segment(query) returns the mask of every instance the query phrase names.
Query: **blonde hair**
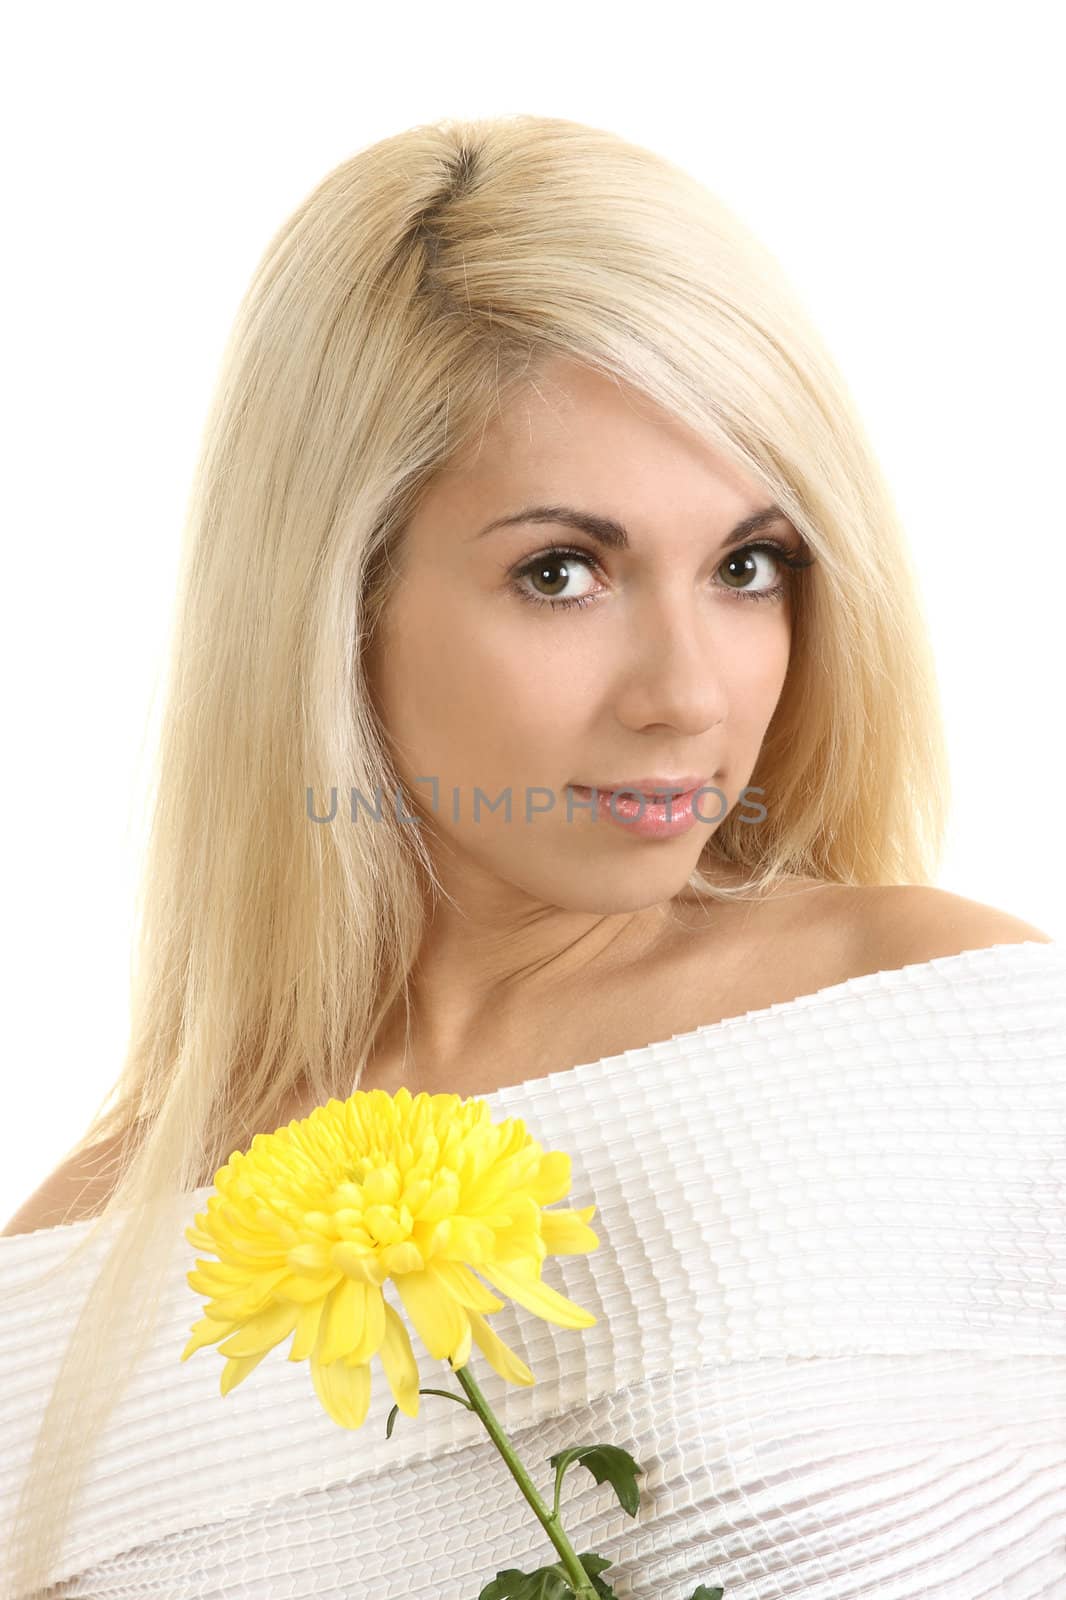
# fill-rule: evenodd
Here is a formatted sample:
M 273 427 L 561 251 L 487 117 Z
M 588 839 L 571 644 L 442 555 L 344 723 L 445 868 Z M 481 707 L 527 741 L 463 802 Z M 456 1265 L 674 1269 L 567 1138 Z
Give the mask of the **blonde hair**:
M 368 796 L 405 792 L 366 692 L 364 650 L 396 584 L 405 525 L 431 475 L 478 440 L 487 422 L 550 357 L 568 357 L 639 390 L 693 428 L 769 492 L 817 558 L 801 580 L 786 682 L 751 779 L 773 798 L 759 827 L 730 812 L 709 840 L 701 864 L 736 862 L 745 872 L 741 891 L 717 887 L 699 870 L 692 884 L 713 899 L 761 892 L 788 873 L 853 884 L 931 881 L 942 849 L 949 783 L 938 693 L 914 572 L 890 496 L 845 385 L 771 255 L 713 195 L 680 168 L 610 132 L 559 118 L 520 115 L 422 125 L 376 143 L 333 169 L 273 237 L 238 311 L 208 419 L 189 506 L 152 813 L 139 899 L 128 1052 L 115 1084 L 72 1155 L 118 1139 L 112 1194 L 60 1272 L 110 1223 L 115 1231 L 59 1367 L 20 1499 L 16 1595 L 42 1592 L 92 1447 L 150 1337 L 165 1264 L 189 1198 L 302 1087 L 316 1104 L 356 1089 L 378 1027 L 407 984 L 437 885 L 419 828 L 401 824 L 388 804 L 374 827 L 311 827 L 304 801 L 342 779 Z M 118 1340 L 133 1328 L 138 1338 L 118 1359 Z

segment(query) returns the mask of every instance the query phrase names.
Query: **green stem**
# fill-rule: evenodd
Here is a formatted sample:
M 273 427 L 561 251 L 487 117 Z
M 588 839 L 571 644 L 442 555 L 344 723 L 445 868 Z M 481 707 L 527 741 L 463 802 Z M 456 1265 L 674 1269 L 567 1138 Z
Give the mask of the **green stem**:
M 478 1415 L 508 1466 L 518 1485 L 558 1552 L 576 1595 L 596 1600 L 596 1592 L 588 1575 L 578 1559 L 558 1517 L 558 1475 L 556 1482 L 556 1510 L 548 1511 L 529 1475 L 491 1409 L 467 1364 L 453 1371 L 469 1397 L 473 1409 Z

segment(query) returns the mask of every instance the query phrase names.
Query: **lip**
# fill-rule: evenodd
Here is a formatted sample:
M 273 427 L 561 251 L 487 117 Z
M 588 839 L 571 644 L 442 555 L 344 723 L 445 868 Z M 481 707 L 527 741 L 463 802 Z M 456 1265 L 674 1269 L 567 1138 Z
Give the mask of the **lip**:
M 648 797 L 667 794 L 684 795 L 700 787 L 709 780 L 702 775 L 685 775 L 678 778 L 667 778 L 656 776 L 587 785 L 572 785 L 576 788 L 587 789 L 595 788 L 599 793 L 630 791 Z
M 675 793 L 670 787 L 649 793 L 632 785 L 620 785 L 614 789 L 569 785 L 571 792 L 585 793 L 591 802 L 595 793 L 595 820 L 605 820 L 640 840 L 664 840 L 676 838 L 686 833 L 696 825 L 697 817 L 694 808 L 699 793 L 709 786 L 696 781 L 691 789 Z

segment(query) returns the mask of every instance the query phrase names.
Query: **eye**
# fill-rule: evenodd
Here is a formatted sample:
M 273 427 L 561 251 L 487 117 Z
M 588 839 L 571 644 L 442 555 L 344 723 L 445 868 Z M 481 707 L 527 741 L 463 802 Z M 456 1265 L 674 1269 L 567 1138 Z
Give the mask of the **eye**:
M 791 573 L 812 566 L 815 558 L 801 554 L 774 540 L 764 540 L 737 549 L 726 556 L 716 571 L 726 574 L 725 580 L 715 586 L 726 591 L 730 599 L 755 602 L 782 600 L 791 584 Z M 555 546 L 528 559 L 511 573 L 511 586 L 519 597 L 535 605 L 542 605 L 558 610 L 595 603 L 597 597 L 594 591 L 565 595 L 562 590 L 580 570 L 602 570 L 594 556 L 572 547 Z M 752 587 L 747 580 L 758 578 L 758 557 L 768 557 L 777 574 L 771 573 L 772 581 L 763 587 Z M 536 581 L 554 589 L 552 594 L 537 592 L 526 586 Z
M 811 561 L 797 556 L 775 541 L 762 541 L 731 552 L 722 563 L 718 570 L 726 575 L 724 586 L 738 598 L 756 601 L 782 599 L 789 585 L 788 569 L 796 569 L 810 565 Z M 760 588 L 752 586 L 732 587 L 735 579 L 743 585 L 745 579 L 757 578 L 760 557 L 769 557 L 777 576 L 766 587 Z
M 591 593 L 559 597 L 532 592 L 521 584 L 523 579 L 543 581 L 550 585 L 566 584 L 570 580 L 572 567 L 579 571 L 583 566 L 587 571 L 599 565 L 594 558 L 578 550 L 565 547 L 554 547 L 527 560 L 512 574 L 514 591 L 522 598 L 537 604 L 547 605 L 555 609 L 561 609 L 588 604 L 595 598 Z M 561 578 L 555 575 L 561 572 Z

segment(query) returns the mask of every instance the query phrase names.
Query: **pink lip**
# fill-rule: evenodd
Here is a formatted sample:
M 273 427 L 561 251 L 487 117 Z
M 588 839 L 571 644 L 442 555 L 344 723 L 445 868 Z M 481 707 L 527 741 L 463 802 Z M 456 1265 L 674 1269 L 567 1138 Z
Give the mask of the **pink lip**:
M 690 790 L 677 794 L 668 788 L 661 790 L 657 796 L 635 786 L 625 785 L 613 790 L 596 787 L 595 792 L 595 820 L 604 819 L 640 839 L 671 839 L 686 833 L 695 826 L 697 819 L 693 809 L 698 793 L 709 787 L 696 781 Z M 584 792 L 592 798 L 592 787 L 570 785 L 570 791 Z
M 574 786 L 586 789 L 596 788 L 600 793 L 628 791 L 647 796 L 670 794 L 680 795 L 686 794 L 699 787 L 707 780 L 701 775 L 687 775 L 679 778 L 645 777 L 614 782 Z

